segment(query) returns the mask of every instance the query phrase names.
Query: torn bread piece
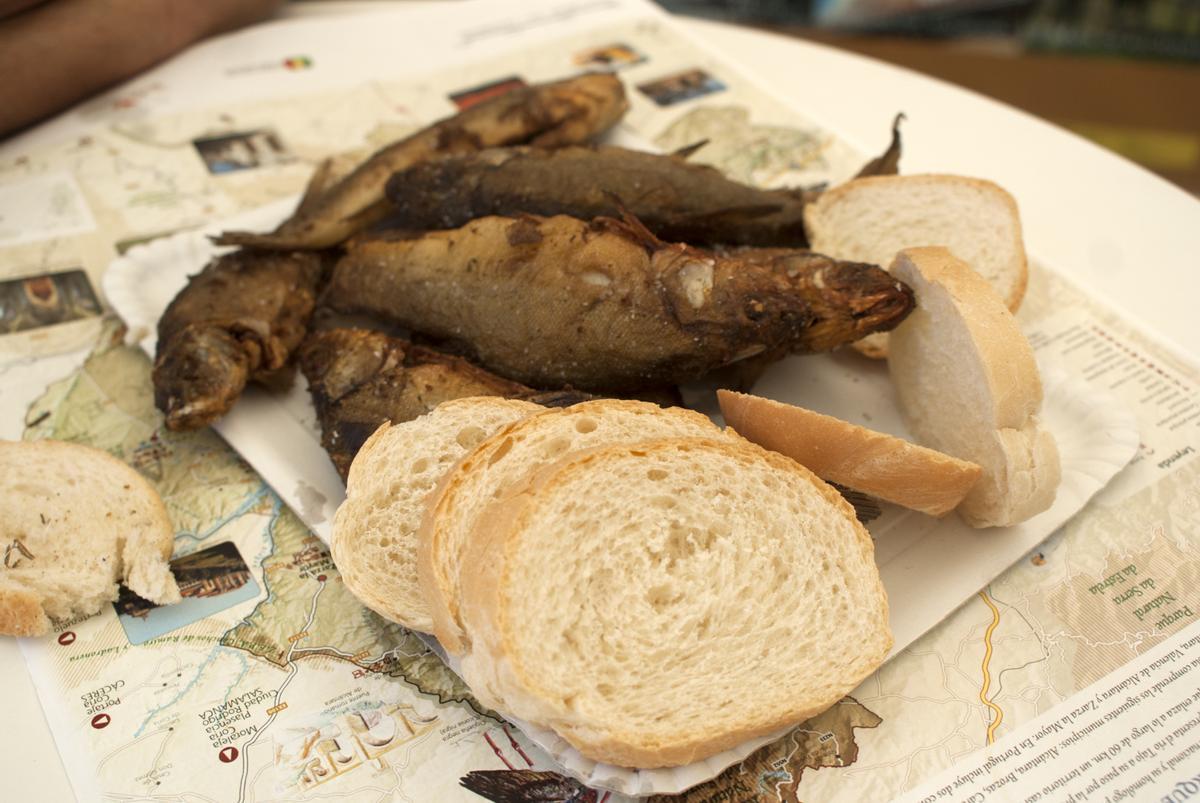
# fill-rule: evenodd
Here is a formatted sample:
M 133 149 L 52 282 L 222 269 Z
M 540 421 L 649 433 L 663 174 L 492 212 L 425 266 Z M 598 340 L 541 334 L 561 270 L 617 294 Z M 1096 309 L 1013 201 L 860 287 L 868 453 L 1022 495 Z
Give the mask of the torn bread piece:
M 0 635 L 41 636 L 51 629 L 51 620 L 94 614 L 107 602 L 116 601 L 121 583 L 143 598 L 162 606 L 180 601 L 180 592 L 167 564 L 173 549 L 174 529 L 158 491 L 133 468 L 104 451 L 69 442 L 46 440 L 14 442 L 0 441 L 0 498 L 5 515 L 0 518 L 0 545 L 4 550 L 3 568 L 0 572 Z

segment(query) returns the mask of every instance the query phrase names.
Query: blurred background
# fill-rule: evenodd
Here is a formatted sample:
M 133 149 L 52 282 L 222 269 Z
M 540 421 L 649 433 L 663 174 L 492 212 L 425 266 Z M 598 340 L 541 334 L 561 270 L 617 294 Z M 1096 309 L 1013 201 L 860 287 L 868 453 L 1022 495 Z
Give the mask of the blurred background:
M 1200 195 L 1200 0 L 657 0 L 668 11 L 757 27 L 856 51 L 979 91 L 1070 129 L 1137 162 L 1191 192 Z

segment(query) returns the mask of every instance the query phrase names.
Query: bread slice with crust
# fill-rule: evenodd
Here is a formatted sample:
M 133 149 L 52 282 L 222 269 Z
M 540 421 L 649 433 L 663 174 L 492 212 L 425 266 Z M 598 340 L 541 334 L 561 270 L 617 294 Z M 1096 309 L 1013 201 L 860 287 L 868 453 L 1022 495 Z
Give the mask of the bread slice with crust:
M 913 289 L 918 303 L 913 312 L 893 333 L 887 362 L 908 429 L 921 443 L 982 467 L 982 475 L 957 509 L 963 519 L 973 527 L 1008 526 L 1026 520 L 1052 505 L 1062 473 L 1054 437 L 1041 426 L 1038 416 L 1042 400 L 1042 383 L 1033 350 L 1001 298 L 987 281 L 944 248 L 910 248 L 899 253 L 889 270 Z
M 951 175 L 900 175 L 858 178 L 828 190 L 805 208 L 805 225 L 813 250 L 840 259 L 871 263 L 887 267 L 901 249 L 924 246 L 944 246 L 989 281 L 1013 313 L 1018 309 L 1026 289 L 1028 270 L 1017 203 L 1008 192 L 990 181 Z M 879 332 L 860 340 L 853 346 L 867 356 L 886 358 L 888 334 Z
M 118 583 L 123 583 L 139 596 L 161 605 L 180 601 L 180 593 L 168 565 L 174 542 L 174 528 L 157 490 L 133 468 L 104 451 L 76 443 L 46 440 L 17 442 L 0 441 L 0 548 L 5 550 L 0 579 L 0 635 L 34 636 L 48 633 L 52 620 L 91 614 L 118 597 Z
M 416 578 L 417 531 L 427 498 L 447 469 L 498 428 L 544 409 L 530 402 L 488 396 L 463 398 L 444 402 L 429 413 L 405 423 L 381 426 L 364 444 L 349 468 L 346 499 L 336 513 L 331 538 L 331 554 L 348 589 L 363 603 L 383 617 L 424 633 L 432 631 L 432 621 Z
M 750 441 L 792 458 L 824 479 L 893 503 L 937 517 L 944 516 L 956 507 L 980 477 L 980 466 L 893 436 L 799 407 L 760 397 L 721 389 L 718 398 L 726 423 Z
M 622 766 L 644 768 L 681 765 L 700 760 L 752 738 L 776 732 L 827 709 L 881 664 L 891 646 L 886 596 L 875 565 L 871 539 L 841 495 L 796 462 L 737 438 L 678 438 L 584 449 L 546 468 L 487 512 L 462 570 L 463 612 L 472 650 L 462 661 L 463 675 L 482 700 L 527 721 L 553 729 L 589 758 Z
M 662 408 L 651 403 L 628 400 L 602 399 L 540 413 L 501 429 L 446 473 L 435 493 L 430 496 L 419 536 L 418 576 L 432 619 L 433 631 L 441 644 L 452 654 L 461 655 L 469 648 L 461 629 L 461 574 L 466 546 L 486 507 L 533 471 L 558 460 L 569 452 L 602 444 L 629 442 L 674 435 L 720 436 L 720 429 L 702 414 L 681 408 Z

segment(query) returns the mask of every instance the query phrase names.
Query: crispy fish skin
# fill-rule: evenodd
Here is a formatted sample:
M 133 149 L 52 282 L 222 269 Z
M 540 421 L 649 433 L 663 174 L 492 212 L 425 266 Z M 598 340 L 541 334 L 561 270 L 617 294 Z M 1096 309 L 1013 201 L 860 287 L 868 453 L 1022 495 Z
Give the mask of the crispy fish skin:
M 841 262 L 802 251 L 745 258 L 720 256 L 685 246 L 662 243 L 633 222 L 602 218 L 588 223 L 566 216 L 542 218 L 483 217 L 455 230 L 433 232 L 407 239 L 376 235 L 353 242 L 335 269 L 323 302 L 340 311 L 370 313 L 431 335 L 465 343 L 484 367 L 533 386 L 625 391 L 698 379 L 709 371 L 757 355 L 827 350 L 900 323 L 913 305 L 911 291 L 878 267 Z
M 608 73 L 584 75 L 562 81 L 520 88 L 475 105 L 456 115 L 446 118 L 378 151 L 346 177 L 329 188 L 272 233 L 227 232 L 214 239 L 219 244 L 282 250 L 332 247 L 387 214 L 382 190 L 390 175 L 435 155 L 476 151 L 484 148 L 522 143 L 553 147 L 585 142 L 607 130 L 619 120 L 628 107 L 622 82 Z
M 212 423 L 231 408 L 248 381 L 273 382 L 283 375 L 290 353 L 302 342 L 326 267 L 323 255 L 314 252 L 280 253 L 238 251 L 214 259 L 174 298 L 159 321 L 157 351 L 152 375 L 156 406 L 164 413 L 167 428 L 177 431 L 197 429 Z
M 458 228 L 473 219 L 491 215 L 531 214 L 545 216 L 564 214 L 583 219 L 620 216 L 623 207 L 661 239 L 698 244 L 806 245 L 802 211 L 809 194 L 799 189 L 762 190 L 730 180 L 714 167 L 690 163 L 680 156 L 634 151 L 614 146 L 577 146 L 551 150 L 527 147 L 512 147 L 444 157 L 417 164 L 395 174 L 387 183 L 386 194 L 394 207 L 387 223 L 413 229 Z
M 584 400 L 588 396 L 572 391 L 540 392 L 488 372 L 463 359 L 425 348 L 383 333 L 355 328 L 337 328 L 312 332 L 303 343 L 298 354 L 299 365 L 307 380 L 322 429 L 322 444 L 342 478 L 346 479 L 351 462 L 367 438 L 384 422 L 400 423 L 420 417 L 445 401 L 470 396 L 490 395 L 524 399 L 548 406 L 562 406 Z

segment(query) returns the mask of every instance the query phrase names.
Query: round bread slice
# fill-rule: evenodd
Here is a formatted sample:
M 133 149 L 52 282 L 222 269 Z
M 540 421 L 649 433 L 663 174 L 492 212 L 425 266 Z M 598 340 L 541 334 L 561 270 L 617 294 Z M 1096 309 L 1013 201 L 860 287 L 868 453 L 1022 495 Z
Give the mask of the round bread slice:
M 979 478 L 981 469 L 979 465 L 829 416 L 761 397 L 721 389 L 717 398 L 727 424 L 748 440 L 792 458 L 826 480 L 935 517 L 944 516 L 956 507 Z
M 158 491 L 133 468 L 104 451 L 74 443 L 44 440 L 19 442 L 0 441 L 0 541 L 4 549 L 4 569 L 0 577 L 0 635 L 34 636 L 48 633 L 52 619 L 93 614 L 106 602 L 116 601 L 120 582 L 138 595 L 159 605 L 178 602 L 181 596 L 168 564 L 174 541 L 174 529 Z
M 920 443 L 981 466 L 982 475 L 957 509 L 962 518 L 973 527 L 1006 526 L 1019 523 L 1050 507 L 1055 497 L 1061 474 L 1058 451 L 1052 435 L 1041 427 L 1037 414 L 1042 403 L 1042 385 L 1034 353 L 1009 310 L 990 284 L 944 248 L 913 248 L 900 252 L 889 270 L 913 289 L 917 303 L 913 312 L 892 334 L 888 360 L 889 370 L 908 429 Z
M 532 472 L 559 459 L 571 451 L 609 443 L 625 443 L 672 435 L 720 436 L 720 430 L 708 417 L 679 407 L 663 408 L 651 403 L 627 400 L 601 399 L 540 413 L 500 430 L 445 474 L 426 510 L 419 540 L 418 571 L 437 639 L 451 654 L 460 655 L 470 649 L 463 635 L 460 616 L 461 592 L 459 580 L 465 548 L 484 509 Z
M 875 563 L 871 539 L 840 494 L 795 461 L 739 439 L 677 438 L 583 450 L 550 467 L 492 509 L 463 569 L 464 615 L 473 648 L 461 665 L 470 686 L 496 689 L 507 712 L 558 732 L 586 757 L 621 766 L 643 768 L 681 765 L 700 760 L 755 737 L 776 732 L 826 710 L 881 664 L 891 646 L 886 596 Z
M 1008 192 L 990 181 L 951 175 L 908 175 L 904 176 L 874 176 L 855 179 L 826 191 L 804 210 L 806 228 L 813 250 L 836 258 L 887 266 L 903 248 L 923 246 L 944 246 L 990 282 L 1013 313 L 1018 309 L 1026 289 L 1028 270 L 1017 203 Z M 886 358 L 888 334 L 877 333 L 858 341 L 854 347 L 869 357 Z
M 431 412 L 413 420 L 395 425 L 384 424 L 368 439 L 353 460 L 348 474 L 346 499 L 336 512 L 331 537 L 331 554 L 348 589 L 367 606 L 385 618 L 421 632 L 432 632 L 432 621 L 417 582 L 416 538 L 426 498 L 449 467 L 500 427 L 544 409 L 530 402 L 494 397 L 468 397 L 442 403 Z

